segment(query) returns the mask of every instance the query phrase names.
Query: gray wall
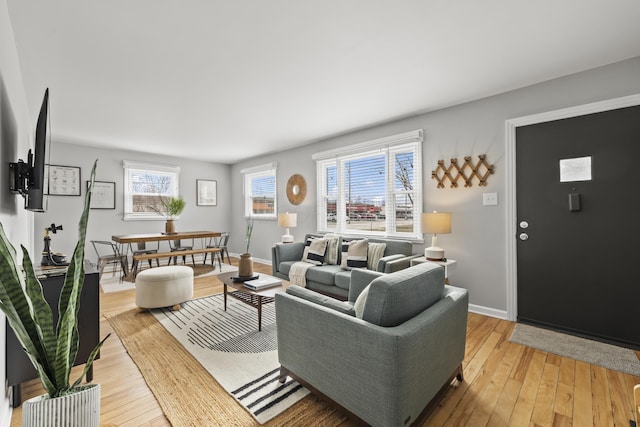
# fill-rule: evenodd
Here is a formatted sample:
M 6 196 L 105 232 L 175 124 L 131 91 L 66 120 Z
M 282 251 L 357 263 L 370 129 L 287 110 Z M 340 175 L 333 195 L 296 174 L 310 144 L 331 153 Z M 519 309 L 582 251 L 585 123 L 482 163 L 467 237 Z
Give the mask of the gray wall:
M 47 212 L 35 215 L 35 230 L 41 238 L 45 229 L 52 223 L 63 225 L 64 230 L 52 236 L 51 246 L 53 250 L 62 252 L 70 256 L 73 252 L 78 235 L 77 226 L 83 206 L 86 185 L 94 160 L 98 159 L 96 181 L 110 181 L 116 183 L 116 210 L 93 209 L 90 212 L 87 240 L 111 240 L 111 235 L 120 234 L 151 233 L 164 231 L 165 219 L 159 215 L 157 220 L 123 220 L 123 183 L 124 177 L 123 160 L 129 160 L 180 166 L 179 192 L 186 202 L 186 207 L 175 224 L 177 230 L 215 230 L 224 231 L 229 228 L 231 211 L 228 207 L 231 199 L 230 182 L 230 167 L 226 165 L 123 150 L 110 150 L 56 142 L 52 142 L 50 164 L 81 167 L 82 189 L 82 197 L 68 196 L 49 196 Z M 196 179 L 217 180 L 217 206 L 196 206 Z M 95 261 L 97 257 L 92 246 L 88 243 L 85 249 L 87 258 Z M 36 240 L 36 249 L 41 252 L 43 243 Z M 168 250 L 168 246 L 162 244 L 161 249 Z
M 20 158 L 26 160 L 28 149 L 33 147 L 33 128 L 38 114 L 30 114 L 28 110 L 20 68 L 7 6 L 6 0 L 0 0 L 0 178 L 0 222 L 10 242 L 19 250 L 19 246 L 24 245 L 28 250 L 32 248 L 33 239 L 32 233 L 33 215 L 23 209 L 24 201 L 22 197 L 12 194 L 9 190 L 9 162 L 15 162 Z M 5 384 L 6 377 L 5 366 L 5 315 L 0 312 L 0 384 Z M 0 426 L 9 426 L 12 412 L 5 392 L 0 394 Z
M 298 227 L 291 231 L 298 241 L 306 233 L 315 231 L 316 195 L 315 163 L 310 159 L 313 153 L 417 129 L 424 129 L 425 139 L 423 146 L 423 211 L 452 211 L 452 234 L 439 236 L 439 244 L 446 249 L 446 257 L 458 260 L 458 270 L 451 283 L 469 289 L 473 310 L 502 317 L 506 317 L 506 213 L 503 201 L 506 185 L 504 120 L 633 94 L 640 93 L 640 57 L 457 106 L 411 117 L 351 133 L 280 153 L 247 160 L 233 166 L 231 172 L 233 194 L 241 195 L 242 189 L 240 169 L 273 161 L 278 161 L 278 211 L 298 212 Z M 495 168 L 495 174 L 489 177 L 487 187 L 453 188 L 437 189 L 431 174 L 439 159 L 462 158 L 467 155 L 474 157 L 484 153 Z M 270 249 L 283 233 L 274 221 L 257 221 L 251 248 L 255 258 L 270 259 Z M 286 180 L 294 173 L 299 173 L 305 177 L 309 186 L 307 198 L 300 206 L 294 207 L 288 202 L 285 193 Z M 238 196 L 232 203 L 233 233 L 232 248 L 240 247 L 245 225 L 242 199 Z M 498 192 L 499 206 L 482 206 L 483 192 Z M 417 244 L 413 247 L 418 254 L 423 252 L 424 244 Z

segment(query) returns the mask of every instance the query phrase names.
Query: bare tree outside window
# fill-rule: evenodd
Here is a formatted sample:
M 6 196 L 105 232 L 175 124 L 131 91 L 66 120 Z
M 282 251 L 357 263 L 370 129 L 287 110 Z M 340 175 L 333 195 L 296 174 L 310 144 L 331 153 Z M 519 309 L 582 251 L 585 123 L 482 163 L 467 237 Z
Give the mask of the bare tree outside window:
M 160 165 L 136 164 L 129 168 L 125 167 L 126 171 L 125 188 L 125 219 L 159 219 L 166 216 L 166 212 L 165 204 L 172 197 L 178 197 L 178 176 L 179 168 Z

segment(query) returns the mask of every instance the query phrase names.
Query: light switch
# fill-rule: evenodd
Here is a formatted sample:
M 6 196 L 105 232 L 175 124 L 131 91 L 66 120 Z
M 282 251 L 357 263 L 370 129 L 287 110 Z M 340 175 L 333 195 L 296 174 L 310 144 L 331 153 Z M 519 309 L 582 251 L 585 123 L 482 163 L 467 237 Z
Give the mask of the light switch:
M 492 193 L 483 193 L 483 205 L 487 206 L 494 205 L 498 205 L 498 194 L 499 193 L 496 192 Z

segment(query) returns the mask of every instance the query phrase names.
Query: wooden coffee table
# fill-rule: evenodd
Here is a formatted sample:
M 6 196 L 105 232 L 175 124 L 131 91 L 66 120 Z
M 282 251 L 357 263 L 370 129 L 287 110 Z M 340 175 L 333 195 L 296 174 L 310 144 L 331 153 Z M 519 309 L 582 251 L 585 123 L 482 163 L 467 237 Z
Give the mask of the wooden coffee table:
M 291 284 L 283 279 L 281 285 L 272 287 L 257 291 L 252 290 L 244 286 L 243 282 L 234 282 L 232 277 L 237 275 L 237 272 L 225 273 L 216 276 L 224 283 L 224 309 L 227 310 L 227 297 L 228 295 L 258 309 L 258 330 L 261 331 L 262 317 L 262 305 L 273 302 L 276 292 L 284 290 Z M 260 273 L 259 275 L 261 278 L 273 276 Z

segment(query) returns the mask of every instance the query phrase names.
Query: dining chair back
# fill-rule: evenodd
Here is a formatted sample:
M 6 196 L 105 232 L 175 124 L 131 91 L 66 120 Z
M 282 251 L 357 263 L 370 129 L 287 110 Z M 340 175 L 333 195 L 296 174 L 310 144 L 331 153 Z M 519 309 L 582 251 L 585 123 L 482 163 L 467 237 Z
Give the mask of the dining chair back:
M 132 253 L 135 258 L 135 255 L 148 254 L 158 253 L 159 243 L 160 242 L 156 242 L 155 248 L 147 247 L 147 242 L 136 242 L 136 249 L 132 249 Z M 132 264 L 132 270 L 137 272 L 138 262 L 134 257 Z M 152 259 L 148 259 L 149 268 L 153 267 L 152 266 Z M 156 257 L 156 263 L 159 268 L 159 261 Z
M 169 243 L 171 252 L 177 252 L 189 250 L 192 250 L 194 246 L 193 239 L 191 239 L 191 243 L 185 245 L 182 240 L 170 240 Z M 170 265 L 172 260 L 176 266 L 177 264 L 177 257 L 173 257 L 169 259 L 168 265 Z M 195 255 L 191 254 L 192 262 L 195 267 L 195 261 L 194 256 Z M 183 263 L 186 263 L 186 256 L 182 256 L 183 259 Z
M 218 253 L 220 256 L 223 263 L 225 252 L 230 265 L 231 263 L 227 247 L 228 241 L 230 236 L 230 232 L 222 232 L 220 236 L 216 238 L 212 238 L 206 248 L 219 248 L 222 250 Z M 203 264 L 206 264 L 207 258 L 207 254 L 205 253 L 204 261 Z M 214 261 L 215 252 L 212 255 L 212 264 Z
M 98 257 L 97 263 L 99 272 L 99 279 L 102 278 L 104 267 L 108 264 L 113 264 L 113 275 L 115 275 L 116 267 L 120 264 L 121 270 L 120 280 L 122 280 L 123 275 L 128 276 L 128 260 L 126 256 L 121 254 L 119 248 L 113 241 L 90 240 Z

